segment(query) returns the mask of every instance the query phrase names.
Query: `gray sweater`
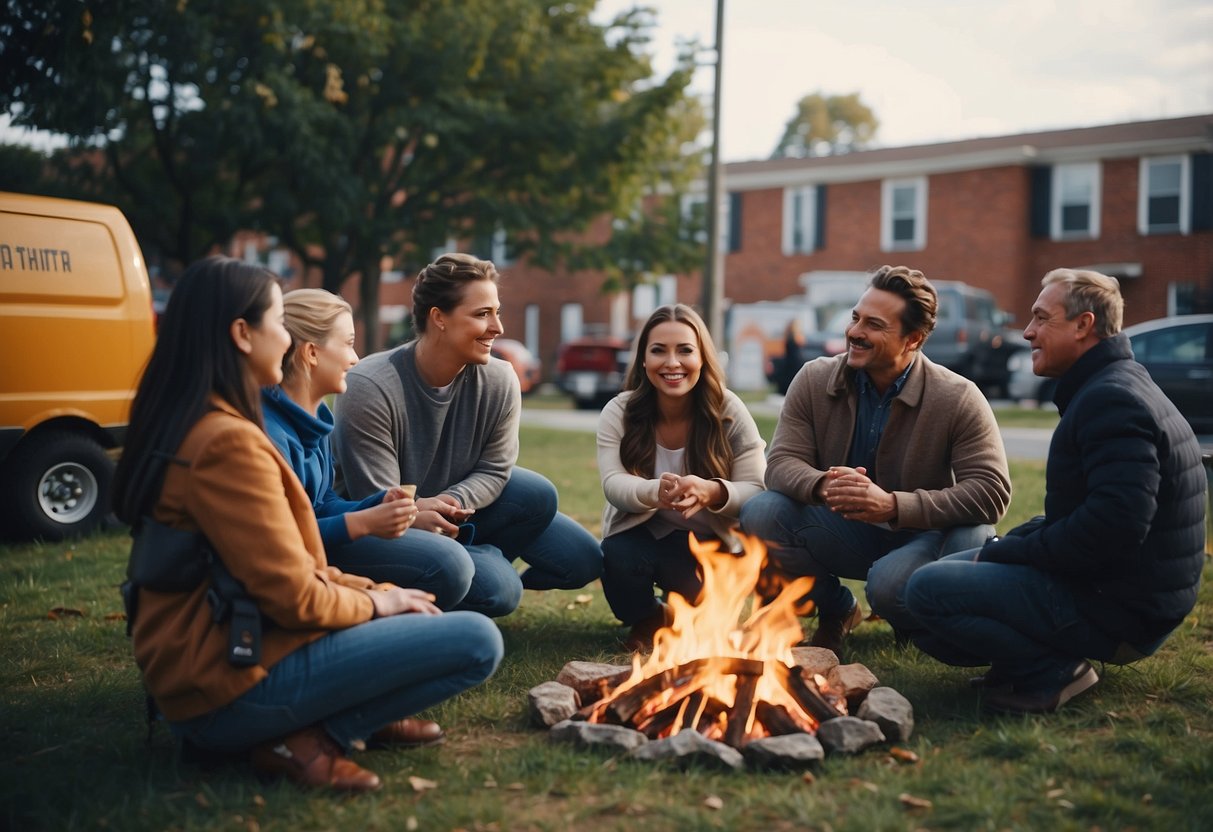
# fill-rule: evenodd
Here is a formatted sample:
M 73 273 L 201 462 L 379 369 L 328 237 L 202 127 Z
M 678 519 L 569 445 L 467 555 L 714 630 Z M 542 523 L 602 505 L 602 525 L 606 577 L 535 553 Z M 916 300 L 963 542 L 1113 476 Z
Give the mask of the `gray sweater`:
M 443 395 L 424 383 L 416 370 L 414 342 L 392 350 L 371 355 L 352 368 L 347 376 L 348 392 L 336 398 L 333 442 L 345 493 L 355 500 L 397 484 L 416 484 L 418 497 L 429 497 L 444 493 L 455 496 L 465 508 L 483 508 L 496 500 L 507 482 L 518 455 L 518 434 L 521 400 L 518 378 L 508 362 L 492 357 L 487 365 L 467 364 Z

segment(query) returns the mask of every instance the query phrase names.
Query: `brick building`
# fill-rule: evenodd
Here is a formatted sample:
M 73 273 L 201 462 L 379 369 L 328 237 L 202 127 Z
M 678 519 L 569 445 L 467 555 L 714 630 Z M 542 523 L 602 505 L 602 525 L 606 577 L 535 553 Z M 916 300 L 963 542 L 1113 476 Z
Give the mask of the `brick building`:
M 862 271 L 886 263 L 910 265 L 935 279 L 959 280 L 988 289 L 1022 324 L 1045 271 L 1058 266 L 1093 267 L 1120 278 L 1126 299 L 1126 325 L 1158 316 L 1213 309 L 1213 114 L 864 151 L 840 156 L 731 163 L 725 167 L 724 296 L 732 304 L 781 299 L 801 292 L 800 276 L 811 271 Z M 518 263 L 502 268 L 505 327 L 543 359 L 548 375 L 558 343 L 588 331 L 629 332 L 656 302 L 699 302 L 699 276 L 667 276 L 629 296 L 605 297 L 596 274 L 550 274 Z

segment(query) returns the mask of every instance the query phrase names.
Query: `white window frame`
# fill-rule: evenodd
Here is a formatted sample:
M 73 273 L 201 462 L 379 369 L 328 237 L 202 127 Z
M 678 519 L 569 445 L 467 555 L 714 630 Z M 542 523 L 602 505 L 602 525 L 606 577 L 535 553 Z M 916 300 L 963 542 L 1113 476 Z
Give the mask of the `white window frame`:
M 782 250 L 784 255 L 803 254 L 813 253 L 819 246 L 819 242 L 816 238 L 817 230 L 817 186 L 812 185 L 783 189 L 783 217 Z M 796 206 L 800 206 L 799 224 L 797 223 Z
M 560 308 L 561 343 L 582 337 L 584 331 L 583 316 L 583 308 L 581 303 L 564 303 Z
M 1190 233 L 1191 211 L 1191 188 L 1190 155 L 1173 155 L 1172 156 L 1144 157 L 1140 159 L 1138 214 L 1138 230 L 1141 235 L 1170 234 L 1178 233 L 1186 235 Z M 1180 172 L 1178 228 L 1151 227 L 1149 223 L 1149 207 L 1151 172 L 1154 165 L 1179 164 Z
M 1050 237 L 1055 240 L 1098 239 L 1100 235 L 1102 168 L 1100 162 L 1090 162 L 1054 165 L 1052 173 L 1052 181 L 1050 191 Z M 1082 175 L 1089 176 L 1090 195 L 1088 228 L 1084 231 L 1062 231 L 1062 189 L 1063 179 L 1068 175 Z
M 902 251 L 921 250 L 925 248 L 927 236 L 927 177 L 919 177 L 883 180 L 882 185 L 881 230 L 881 247 L 883 251 Z M 893 236 L 894 220 L 900 218 L 893 215 L 894 191 L 911 186 L 915 189 L 914 208 L 914 235 L 911 241 L 895 241 Z

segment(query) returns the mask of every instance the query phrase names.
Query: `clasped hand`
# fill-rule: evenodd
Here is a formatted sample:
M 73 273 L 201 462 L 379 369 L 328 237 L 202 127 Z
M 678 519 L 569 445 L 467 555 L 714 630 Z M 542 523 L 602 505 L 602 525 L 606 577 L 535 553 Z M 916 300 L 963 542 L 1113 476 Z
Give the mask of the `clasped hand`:
M 896 504 L 894 496 L 877 485 L 869 478 L 864 467 L 852 468 L 835 465 L 828 470 L 820 488 L 821 498 L 827 507 L 849 520 L 871 523 L 888 522 L 896 517 Z
M 723 505 L 726 495 L 724 487 L 719 481 L 708 480 L 692 475 L 681 476 L 670 473 L 663 473 L 660 478 L 658 490 L 659 508 L 678 511 L 687 519 L 702 509 Z
M 369 590 L 368 594 L 371 598 L 374 608 L 374 617 L 381 618 L 402 614 L 415 613 L 427 615 L 438 615 L 442 612 L 434 603 L 435 595 L 415 588 L 392 587 L 384 590 Z
M 420 512 L 415 523 L 416 528 L 454 538 L 458 533 L 459 524 L 465 522 L 476 510 L 464 508 L 454 496 L 447 494 L 441 494 L 434 497 L 420 498 L 417 502 Z

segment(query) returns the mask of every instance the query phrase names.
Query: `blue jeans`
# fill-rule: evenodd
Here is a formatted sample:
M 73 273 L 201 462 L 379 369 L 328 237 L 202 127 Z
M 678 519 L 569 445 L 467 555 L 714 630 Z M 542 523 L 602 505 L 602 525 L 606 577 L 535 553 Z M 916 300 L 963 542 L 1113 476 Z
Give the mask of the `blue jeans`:
M 454 609 L 469 595 L 480 559 L 491 557 L 501 560 L 501 551 L 482 552 L 482 558 L 474 558 L 471 552 L 451 538 L 411 528 L 401 538 L 385 539 L 370 535 L 326 550 L 329 563 L 345 572 L 363 576 L 378 582 L 389 582 L 399 586 L 417 588 L 434 594 L 438 606 L 444 610 Z M 474 594 L 469 603 L 474 610 L 490 615 L 509 613 L 514 607 L 498 612 L 493 607 L 505 605 Z
M 604 559 L 602 582 L 605 597 L 613 613 L 623 624 L 631 626 L 660 612 L 660 605 L 654 594 L 654 584 L 666 592 L 677 592 L 690 602 L 695 603 L 702 588 L 702 576 L 699 564 L 690 550 L 688 532 L 677 531 L 657 540 L 643 524 L 604 539 L 601 546 Z
M 815 582 L 809 596 L 822 616 L 844 617 L 856 603 L 852 592 L 838 579 L 843 578 L 866 580 L 865 592 L 872 610 L 899 630 L 912 631 L 919 626 L 905 606 L 904 593 L 907 580 L 916 570 L 948 553 L 981 545 L 995 531 L 991 525 L 960 526 L 945 530 L 886 529 L 872 524 L 845 519 L 825 506 L 805 505 L 779 492 L 765 491 L 748 500 L 741 509 L 741 529 L 772 544 L 768 556 L 774 570 L 790 577 L 814 576 Z
M 905 593 L 908 608 L 926 630 L 913 634 L 918 648 L 947 664 L 959 666 L 994 665 L 1000 673 L 1028 683 L 1038 679 L 1044 687 L 1071 670 L 1077 661 L 1086 658 L 1113 662 L 1121 645 L 1084 620 L 1066 583 L 1032 566 L 973 561 L 978 549 L 953 554 L 918 570 L 910 579 Z
M 575 521 L 558 511 L 558 496 L 555 486 L 543 476 L 521 467 L 515 467 L 503 491 L 493 503 L 477 510 L 469 519 L 475 544 L 490 544 L 501 551 L 507 568 L 514 559 L 520 559 L 529 566 L 522 574 L 517 594 L 520 601 L 522 588 L 537 590 L 580 588 L 598 578 L 602 571 L 602 552 L 597 539 Z M 513 580 L 519 581 L 515 572 Z
M 317 724 L 346 749 L 393 721 L 416 714 L 484 681 L 494 672 L 503 655 L 502 637 L 491 620 L 473 612 L 452 612 L 434 616 L 407 614 L 377 619 L 347 629 L 335 631 L 291 653 L 269 669 L 269 676 L 231 703 L 199 717 L 170 725 L 174 734 L 202 748 L 232 754 Z

